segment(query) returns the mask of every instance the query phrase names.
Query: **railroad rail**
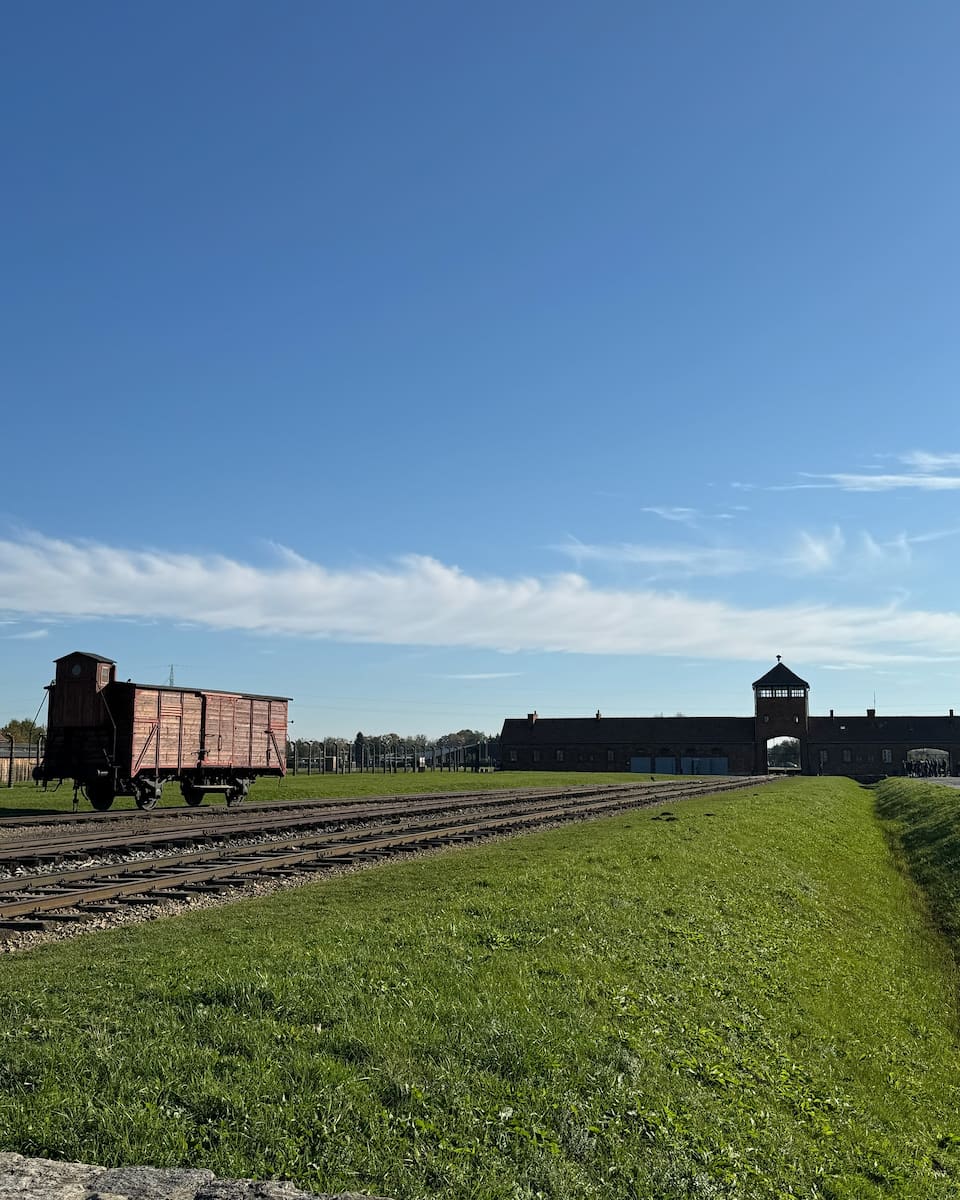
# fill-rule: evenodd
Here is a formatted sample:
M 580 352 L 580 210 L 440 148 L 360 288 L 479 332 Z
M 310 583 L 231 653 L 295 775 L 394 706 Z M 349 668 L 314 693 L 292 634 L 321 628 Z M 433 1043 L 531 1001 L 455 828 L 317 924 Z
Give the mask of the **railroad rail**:
M 224 820 L 223 808 L 209 806 L 187 807 L 174 805 L 141 811 L 135 807 L 105 811 L 51 811 L 24 815 L 6 814 L 0 808 L 0 843 L 4 837 L 3 828 L 58 825 L 68 827 L 126 821 L 146 822 Z M 460 798 L 481 801 L 486 798 L 507 795 L 537 797 L 552 791 L 547 787 L 481 789 L 475 791 L 463 790 L 399 794 L 387 792 L 380 796 L 308 798 L 300 800 L 246 802 L 241 810 L 229 818 L 233 823 L 258 813 L 283 812 L 299 806 L 359 808 L 379 803 L 454 800 Z M 585 785 L 573 788 L 553 789 L 555 794 L 619 791 L 632 794 L 639 788 L 657 788 L 663 795 L 678 787 L 688 789 L 696 784 L 678 777 L 644 784 L 632 783 Z M 719 786 L 698 781 L 709 790 L 719 790 Z M 727 777 L 729 781 L 742 777 Z
M 558 800 L 573 801 L 595 797 L 622 796 L 626 798 L 651 797 L 665 800 L 677 795 L 675 785 L 668 791 L 658 784 L 610 785 L 555 789 L 508 789 L 492 791 L 439 793 L 418 797 L 386 797 L 355 801 L 307 801 L 270 805 L 226 817 L 222 809 L 166 809 L 165 820 L 157 821 L 157 810 L 145 813 L 135 809 L 121 814 L 82 814 L 96 819 L 109 815 L 111 832 L 99 830 L 100 821 L 72 823 L 65 833 L 60 820 L 41 823 L 45 833 L 34 839 L 22 834 L 5 841 L 0 828 L 0 870 L 25 862 L 56 861 L 60 858 L 178 844 L 210 838 L 236 840 L 283 830 L 352 822 L 367 822 L 388 817 L 500 806 L 505 802 L 536 805 Z M 724 786 L 690 782 L 683 790 L 684 796 L 724 790 Z M 734 780 L 727 785 L 743 786 Z
M 746 777 L 684 786 L 628 785 L 514 793 L 454 793 L 422 800 L 336 807 L 287 804 L 267 831 L 264 821 L 245 820 L 242 830 L 234 817 L 206 822 L 202 831 L 196 830 L 193 813 L 181 830 L 144 831 L 138 835 L 65 838 L 54 846 L 47 842 L 0 843 L 0 869 L 12 868 L 14 873 L 0 879 L 0 937 L 62 921 L 82 921 L 126 905 L 190 899 L 256 878 L 279 879 L 293 874 L 318 873 L 402 853 L 474 841 L 556 823 L 605 815 L 618 811 L 749 787 L 768 781 L 766 777 Z M 43 870 L 43 854 L 49 858 L 108 857 L 114 860 Z M 256 835 L 261 840 L 237 846 L 237 839 Z M 218 839 L 218 845 L 196 845 L 208 837 Z M 171 843 L 179 840 L 183 848 L 170 854 Z M 126 861 L 116 861 L 120 849 L 128 855 Z

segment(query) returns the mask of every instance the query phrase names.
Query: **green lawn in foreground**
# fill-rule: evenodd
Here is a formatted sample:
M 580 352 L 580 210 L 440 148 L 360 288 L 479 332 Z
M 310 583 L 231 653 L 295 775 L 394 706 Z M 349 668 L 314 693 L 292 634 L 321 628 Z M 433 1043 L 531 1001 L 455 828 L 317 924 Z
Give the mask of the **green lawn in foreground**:
M 894 863 L 867 791 L 844 779 L 788 780 L 755 790 L 675 804 L 369 871 L 264 900 L 94 936 L 0 960 L 0 1146 L 30 1154 L 101 1162 L 203 1165 L 225 1175 L 285 1176 L 315 1190 L 365 1189 L 394 1197 L 657 1200 L 689 1198 L 947 1198 L 960 1189 L 960 1060 L 956 1040 L 956 968 Z
M 625 773 L 573 772 L 467 772 L 428 771 L 388 774 L 367 772 L 344 775 L 330 774 L 288 774 L 284 779 L 264 778 L 254 784 L 249 794 L 249 802 L 269 802 L 314 798 L 355 798 L 444 792 L 458 790 L 474 791 L 523 787 L 550 788 L 657 780 L 682 782 L 691 780 L 688 776 L 656 776 Z M 45 791 L 31 783 L 0 789 L 0 816 L 72 810 L 73 784 Z M 178 785 L 166 785 L 161 806 L 181 806 L 184 802 Z M 135 808 L 135 801 L 130 797 L 117 797 L 110 811 Z M 204 802 L 208 805 L 223 805 L 223 798 L 210 798 Z M 91 811 L 90 803 L 81 797 L 80 810 Z

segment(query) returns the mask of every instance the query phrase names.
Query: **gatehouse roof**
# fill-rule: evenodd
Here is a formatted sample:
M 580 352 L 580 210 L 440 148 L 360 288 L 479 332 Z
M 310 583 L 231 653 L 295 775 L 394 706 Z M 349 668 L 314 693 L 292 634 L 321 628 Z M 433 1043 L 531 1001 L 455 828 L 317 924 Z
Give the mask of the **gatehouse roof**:
M 777 664 L 764 675 L 753 683 L 753 688 L 764 687 L 801 687 L 809 690 L 810 684 L 798 676 L 779 660 Z

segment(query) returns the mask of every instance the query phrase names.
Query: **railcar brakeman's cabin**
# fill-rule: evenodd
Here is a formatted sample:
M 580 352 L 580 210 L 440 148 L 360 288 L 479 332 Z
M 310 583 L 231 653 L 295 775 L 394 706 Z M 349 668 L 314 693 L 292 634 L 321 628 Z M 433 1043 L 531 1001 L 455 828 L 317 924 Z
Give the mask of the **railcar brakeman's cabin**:
M 98 810 L 108 810 L 117 795 L 132 795 L 142 810 L 155 807 L 166 783 L 178 781 L 187 804 L 197 806 L 206 794 L 224 794 L 228 806 L 240 805 L 255 777 L 285 775 L 288 697 L 236 693 L 117 681 L 114 660 L 77 651 L 56 660 L 56 677 L 48 687 L 48 722 L 44 757 L 33 774 L 41 781 L 72 779 Z

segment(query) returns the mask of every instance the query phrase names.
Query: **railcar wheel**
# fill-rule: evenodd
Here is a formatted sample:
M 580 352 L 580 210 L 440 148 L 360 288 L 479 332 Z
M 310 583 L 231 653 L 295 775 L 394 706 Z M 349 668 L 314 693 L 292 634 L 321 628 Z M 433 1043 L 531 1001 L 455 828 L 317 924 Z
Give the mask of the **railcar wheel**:
M 246 793 L 244 788 L 239 785 L 230 789 L 226 794 L 226 805 L 230 808 L 238 807 L 242 802 Z
M 181 782 L 181 790 L 185 801 L 188 806 L 197 807 L 202 803 L 203 793 L 192 784 L 187 782 Z
M 115 797 L 115 792 L 110 784 L 98 782 L 86 786 L 85 790 L 92 807 L 98 811 L 106 811 L 110 809 Z
M 151 783 L 138 786 L 135 792 L 135 801 L 138 809 L 145 810 L 150 810 L 156 807 L 162 795 L 162 785 L 159 784 L 155 786 Z

